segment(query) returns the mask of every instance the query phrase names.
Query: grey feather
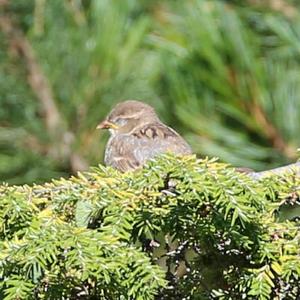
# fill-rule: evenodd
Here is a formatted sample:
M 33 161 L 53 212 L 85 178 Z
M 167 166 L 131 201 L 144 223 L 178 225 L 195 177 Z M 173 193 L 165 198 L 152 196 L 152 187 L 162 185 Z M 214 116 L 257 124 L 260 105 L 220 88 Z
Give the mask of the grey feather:
M 156 122 L 151 124 L 147 124 L 128 133 L 121 133 L 113 135 L 108 142 L 105 153 L 105 163 L 121 171 L 126 171 L 135 169 L 143 166 L 146 161 L 153 158 L 158 155 L 164 153 L 169 152 L 180 155 L 184 155 L 191 154 L 192 152 L 190 147 L 180 135 L 172 129 L 165 125 L 159 122 Z

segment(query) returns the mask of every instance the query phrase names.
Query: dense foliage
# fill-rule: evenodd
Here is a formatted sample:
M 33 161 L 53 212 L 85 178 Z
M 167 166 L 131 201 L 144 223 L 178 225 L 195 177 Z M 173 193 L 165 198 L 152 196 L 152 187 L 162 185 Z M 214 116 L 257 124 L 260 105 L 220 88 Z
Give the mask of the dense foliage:
M 105 142 L 104 136 L 95 131 L 95 127 L 115 102 L 130 98 L 140 99 L 154 105 L 164 120 L 185 135 L 195 152 L 201 155 L 216 156 L 237 166 L 246 166 L 261 170 L 295 160 L 296 150 L 299 146 L 300 92 L 300 77 L 299 42 L 300 30 L 299 1 L 277 0 L 214 1 L 206 0 L 177 1 L 173 0 L 118 0 L 114 1 L 104 0 L 39 0 L 13 1 L 1 0 L 0 7 L 0 179 L 11 183 L 40 182 L 95 165 L 101 161 Z
M 257 181 L 244 174 L 238 173 L 231 167 L 212 160 L 198 160 L 193 156 L 182 158 L 165 156 L 149 163 L 144 169 L 133 173 L 122 174 L 110 168 L 99 167 L 68 180 L 63 179 L 39 186 L 0 186 L 0 251 L 0 299 L 201 299 L 300 299 L 300 266 L 299 224 L 298 219 L 279 221 L 278 212 L 283 205 L 294 204 L 299 200 L 300 178 L 291 173 L 284 176 L 272 176 Z
M 182 133 L 198 155 L 218 156 L 223 161 L 260 170 L 296 160 L 296 149 L 299 145 L 300 120 L 300 58 L 300 1 L 284 0 L 239 1 L 205 0 L 64 0 L 0 0 L 0 181 L 11 183 L 42 182 L 82 170 L 101 161 L 106 140 L 104 136 L 95 131 L 96 125 L 116 102 L 126 99 L 139 99 L 154 105 L 164 121 Z M 300 299 L 299 191 L 300 179 L 294 174 L 262 176 L 258 181 L 252 176 L 238 173 L 231 167 L 211 159 L 198 160 L 194 157 L 178 158 L 167 156 L 149 163 L 143 170 L 125 174 L 100 166 L 70 179 L 59 179 L 43 185 L 17 186 L 2 184 L 0 188 L 0 299 L 251 299 Z

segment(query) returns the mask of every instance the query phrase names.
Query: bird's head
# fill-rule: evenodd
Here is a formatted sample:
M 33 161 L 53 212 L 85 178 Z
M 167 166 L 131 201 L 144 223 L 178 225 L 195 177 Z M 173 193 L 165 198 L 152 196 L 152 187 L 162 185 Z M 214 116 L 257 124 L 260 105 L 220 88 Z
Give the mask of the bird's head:
M 154 109 L 149 105 L 139 101 L 133 100 L 127 100 L 116 105 L 108 115 L 97 127 L 97 129 L 109 129 L 110 133 L 113 135 L 120 133 L 129 133 L 135 128 L 145 124 L 159 120 L 156 114 Z

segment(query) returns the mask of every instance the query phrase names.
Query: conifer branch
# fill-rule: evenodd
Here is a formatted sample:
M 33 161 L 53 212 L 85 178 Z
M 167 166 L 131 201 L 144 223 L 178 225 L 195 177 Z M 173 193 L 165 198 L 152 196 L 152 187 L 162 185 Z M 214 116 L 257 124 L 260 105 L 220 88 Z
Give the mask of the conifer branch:
M 10 47 L 13 52 L 23 59 L 26 65 L 28 74 L 28 82 L 38 101 L 40 101 L 44 116 L 46 128 L 49 135 L 54 140 L 53 145 L 49 147 L 49 154 L 57 160 L 66 160 L 70 162 L 71 169 L 75 172 L 79 170 L 86 170 L 88 166 L 85 160 L 77 153 L 72 150 L 72 145 L 75 138 L 73 133 L 67 130 L 65 122 L 56 105 L 51 87 L 43 71 L 38 62 L 38 60 L 29 41 L 13 20 L 12 16 L 8 13 L 0 16 L 0 29 L 4 34 L 6 38 L 10 43 Z M 4 10 L 8 3 L 2 2 L 0 6 Z
M 255 179 L 259 179 L 276 175 L 283 176 L 290 173 L 291 174 L 295 174 L 296 176 L 300 176 L 300 162 L 296 162 L 298 163 L 289 164 L 289 165 L 276 168 L 269 170 L 258 172 L 250 172 L 249 175 Z

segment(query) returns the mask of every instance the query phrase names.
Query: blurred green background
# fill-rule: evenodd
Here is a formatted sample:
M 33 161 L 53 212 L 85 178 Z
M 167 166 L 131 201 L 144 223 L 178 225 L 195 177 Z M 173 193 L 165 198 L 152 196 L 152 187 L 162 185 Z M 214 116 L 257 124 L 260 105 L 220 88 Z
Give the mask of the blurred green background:
M 270 0 L 221 1 L 195 0 L 50 0 L 0 0 L 0 180 L 13 184 L 40 182 L 71 174 L 101 162 L 107 135 L 94 129 L 116 102 L 128 99 L 139 99 L 155 106 L 163 121 L 172 126 L 185 137 L 199 156 L 218 156 L 222 161 L 259 170 L 275 167 L 296 160 L 300 139 L 300 1 Z

